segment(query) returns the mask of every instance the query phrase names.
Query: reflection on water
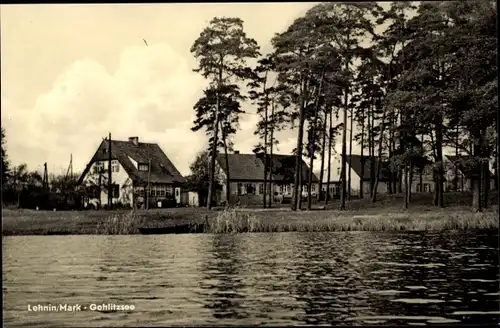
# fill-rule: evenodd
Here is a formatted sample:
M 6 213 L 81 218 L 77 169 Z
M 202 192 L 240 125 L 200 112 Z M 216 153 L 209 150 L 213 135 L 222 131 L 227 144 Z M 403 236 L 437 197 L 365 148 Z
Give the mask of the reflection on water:
M 498 236 L 457 233 L 440 234 L 345 232 L 341 233 L 284 233 L 221 235 L 109 236 L 3 237 L 3 261 L 4 325 L 9 326 L 92 326 L 234 324 L 372 324 L 497 323 L 500 315 L 498 308 L 499 293 Z M 79 312 L 28 312 L 28 306 L 56 304 L 82 304 L 87 310 Z M 134 304 L 136 309 L 127 311 L 89 311 L 88 306 L 92 304 Z

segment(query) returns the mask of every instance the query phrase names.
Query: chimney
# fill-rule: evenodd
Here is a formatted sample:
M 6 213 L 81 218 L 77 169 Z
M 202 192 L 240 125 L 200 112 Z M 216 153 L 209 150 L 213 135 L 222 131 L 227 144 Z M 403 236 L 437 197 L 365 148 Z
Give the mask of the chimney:
M 234 154 L 239 154 L 240 152 L 238 150 L 234 150 Z
M 136 135 L 135 137 L 129 137 L 129 142 L 133 143 L 136 146 L 140 145 L 139 144 L 139 139 Z

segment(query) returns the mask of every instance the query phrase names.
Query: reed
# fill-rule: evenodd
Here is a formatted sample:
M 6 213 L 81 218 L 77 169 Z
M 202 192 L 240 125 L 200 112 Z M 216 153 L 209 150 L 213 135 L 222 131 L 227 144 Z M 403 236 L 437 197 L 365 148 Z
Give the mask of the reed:
M 138 228 L 144 224 L 144 218 L 137 215 L 132 211 L 130 211 L 123 215 L 111 215 L 104 218 L 98 221 L 96 225 L 94 234 L 107 235 L 120 235 L 135 234 L 139 233 Z
M 463 212 L 449 213 L 389 213 L 381 215 L 348 216 L 324 212 L 324 217 L 311 219 L 305 211 L 302 218 L 278 218 L 260 217 L 250 212 L 242 212 L 235 209 L 229 209 L 221 212 L 206 224 L 205 233 L 233 233 L 256 232 L 320 232 L 343 231 L 429 231 L 498 229 L 498 220 L 497 213 L 492 212 L 480 213 Z

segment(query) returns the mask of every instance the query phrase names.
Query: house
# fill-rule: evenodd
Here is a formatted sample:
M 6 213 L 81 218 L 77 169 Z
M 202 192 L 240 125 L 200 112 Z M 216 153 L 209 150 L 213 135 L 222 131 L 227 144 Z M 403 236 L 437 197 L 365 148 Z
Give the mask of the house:
M 139 208 L 144 207 L 146 200 L 150 207 L 157 207 L 159 201 L 170 199 L 179 205 L 181 201 L 181 187 L 185 180 L 163 151 L 158 144 L 139 142 L 139 137 L 132 137 L 127 141 L 111 140 L 112 203 Z M 103 140 L 78 180 L 78 184 L 86 190 L 87 205 L 104 206 L 108 202 L 107 186 L 109 155 L 109 140 Z
M 363 156 L 364 166 L 364 171 L 362 176 L 362 163 L 360 155 L 346 155 L 346 180 L 349 180 L 349 170 L 351 174 L 351 190 L 346 186 L 347 193 L 351 193 L 352 196 L 359 196 L 361 183 L 363 183 L 363 195 L 369 195 L 370 193 L 371 161 L 374 160 L 369 156 Z M 337 154 L 332 157 L 331 165 L 330 190 L 329 190 L 331 197 L 338 197 L 340 193 L 341 189 L 340 179 L 341 175 L 341 154 Z M 389 173 L 389 162 L 386 160 L 382 160 L 381 164 L 378 184 L 377 189 L 377 193 L 388 193 Z M 326 183 L 328 180 L 328 168 L 325 164 L 322 187 L 323 191 L 326 191 Z M 378 161 L 376 158 L 373 162 L 375 171 L 377 166 Z
M 413 170 L 413 174 L 411 186 L 411 192 L 413 193 L 424 192 L 422 193 L 434 192 L 435 188 L 435 180 L 434 178 L 435 174 L 434 170 L 433 163 L 429 163 L 424 166 L 423 170 L 415 169 Z M 445 191 L 447 191 L 446 184 L 446 177 L 444 177 L 444 183 Z M 403 189 L 405 184 L 403 180 Z
M 478 173 L 475 169 L 473 157 L 466 155 L 453 156 L 451 155 L 444 155 L 445 174 L 449 182 L 448 187 L 450 190 L 465 191 L 472 191 L 472 180 L 478 177 Z M 495 174 L 491 170 L 492 164 L 490 161 L 489 165 L 490 189 L 495 189 Z
M 230 203 L 238 203 L 245 205 L 262 204 L 264 193 L 264 159 L 254 154 L 241 154 L 237 151 L 232 154 L 228 154 L 227 158 L 229 166 L 230 189 L 231 195 Z M 273 202 L 281 202 L 291 198 L 294 184 L 294 177 L 296 160 L 294 155 L 285 155 L 273 154 L 272 159 L 272 198 Z M 224 154 L 219 154 L 216 159 L 216 168 L 221 177 L 222 189 L 218 193 L 218 202 L 222 203 L 226 202 L 227 174 L 226 158 Z M 302 160 L 302 194 L 304 198 L 307 194 L 309 168 Z M 318 178 L 313 173 L 311 191 L 312 196 L 315 196 L 318 189 Z

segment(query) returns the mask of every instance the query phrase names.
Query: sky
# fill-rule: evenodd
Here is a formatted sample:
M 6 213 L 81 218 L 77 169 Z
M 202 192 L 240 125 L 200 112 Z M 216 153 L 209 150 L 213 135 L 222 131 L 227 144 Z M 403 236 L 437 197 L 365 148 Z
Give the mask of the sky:
M 44 161 L 48 163 L 49 174 L 66 172 L 72 154 L 74 172 L 82 171 L 104 137 L 111 133 L 113 139 L 126 140 L 131 136 L 138 136 L 140 141 L 158 143 L 182 174 L 189 174 L 189 165 L 199 151 L 206 148 L 207 139 L 203 131 L 195 133 L 190 130 L 194 119 L 193 106 L 200 97 L 207 82 L 199 74 L 192 71 L 198 65 L 190 52 L 191 45 L 211 19 L 216 16 L 239 17 L 243 19 L 246 33 L 257 41 L 263 54 L 271 49 L 270 41 L 275 33 L 283 31 L 298 17 L 304 14 L 314 3 L 289 3 L 146 4 L 0 5 L 1 37 L 1 120 L 6 132 L 6 152 L 11 165 L 27 164 L 29 170 L 42 170 Z M 243 153 L 251 152 L 258 140 L 253 134 L 258 117 L 254 114 L 244 114 L 241 119 L 241 129 L 234 138 L 235 148 Z M 296 131 L 288 131 L 280 135 L 279 153 L 288 153 L 295 147 Z
M 217 3 L 125 4 L 52 4 L 0 5 L 1 61 L 1 120 L 6 132 L 6 151 L 11 166 L 26 163 L 29 170 L 42 171 L 45 161 L 50 174 L 66 173 L 72 155 L 74 172 L 82 172 L 104 137 L 111 133 L 113 139 L 126 140 L 132 136 L 139 136 L 139 141 L 158 143 L 183 176 L 189 174 L 189 165 L 199 152 L 207 148 L 207 138 L 204 131 L 191 132 L 195 115 L 193 107 L 201 95 L 208 82 L 199 74 L 192 71 L 198 65 L 189 48 L 213 17 L 241 17 L 246 34 L 257 41 L 263 54 L 272 51 L 271 39 L 275 34 L 283 31 L 295 20 L 317 3 L 310 2 L 292 2 L 288 3 Z M 240 117 L 240 128 L 234 139 L 234 148 L 242 153 L 251 153 L 258 140 L 254 133 L 258 119 L 255 107 L 244 103 L 242 108 L 248 112 Z M 289 154 L 296 145 L 297 130 L 288 130 L 276 134 L 280 144 L 274 153 Z M 359 145 L 354 143 L 352 153 L 360 153 Z M 341 152 L 341 144 L 337 141 L 335 151 Z

